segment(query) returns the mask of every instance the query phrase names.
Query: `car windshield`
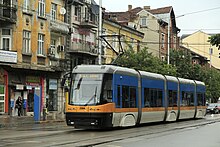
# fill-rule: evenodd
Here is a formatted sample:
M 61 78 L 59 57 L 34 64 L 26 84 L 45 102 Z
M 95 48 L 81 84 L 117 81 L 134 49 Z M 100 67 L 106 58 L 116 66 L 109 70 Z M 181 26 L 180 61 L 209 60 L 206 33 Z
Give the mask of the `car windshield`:
M 218 105 L 215 103 L 211 103 L 207 106 L 210 107 L 214 107 Z
M 70 99 L 69 103 L 75 105 L 95 105 L 98 103 L 100 103 L 100 98 L 102 79 L 103 75 L 101 74 L 76 74 L 73 79 L 71 89 L 70 95 Z

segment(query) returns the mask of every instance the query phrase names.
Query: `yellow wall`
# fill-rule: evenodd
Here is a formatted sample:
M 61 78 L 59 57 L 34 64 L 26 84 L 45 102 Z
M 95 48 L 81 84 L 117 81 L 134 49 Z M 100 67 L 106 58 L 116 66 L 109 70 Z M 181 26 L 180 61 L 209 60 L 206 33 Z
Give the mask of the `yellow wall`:
M 18 63 L 22 63 L 22 50 L 23 32 L 24 30 L 32 32 L 31 33 L 31 53 L 32 55 L 31 64 L 37 64 L 37 49 L 38 33 L 44 34 L 44 51 L 45 57 L 47 56 L 47 52 L 49 47 L 50 47 L 50 20 L 51 2 L 53 2 L 53 0 L 46 0 L 46 17 L 44 18 L 38 17 L 37 13 L 38 7 L 38 0 L 30 0 L 30 9 L 29 13 L 24 13 L 22 8 L 23 4 L 23 0 L 18 0 L 17 22 L 13 30 L 13 45 L 12 50 L 17 51 L 18 55 Z M 61 0 L 60 1 L 56 0 L 57 8 L 57 20 L 63 21 L 64 19 L 64 15 L 60 15 L 59 11 L 62 6 L 64 6 L 64 2 L 65 1 Z M 46 65 L 48 65 L 48 61 L 46 57 Z M 27 24 L 27 20 L 29 20 L 29 24 Z M 40 26 L 43 24 L 43 27 Z
M 113 24 L 115 23 L 107 23 L 106 20 L 103 24 L 103 27 L 106 31 L 105 35 L 114 35 L 112 34 L 120 35 L 118 34 L 125 36 L 124 39 L 125 37 L 124 42 L 122 37 L 121 39 L 123 45 L 123 49 L 126 50 L 130 47 L 128 46 L 131 45 L 131 38 L 135 39 L 134 40 L 133 46 L 134 44 L 133 50 L 136 51 L 137 51 L 137 47 L 138 45 L 137 41 L 139 41 L 141 42 L 143 38 L 144 37 L 139 35 L 138 36 L 137 31 L 133 30 L 133 31 L 125 29 L 125 27 L 122 27 L 122 28 L 118 25 Z M 108 47 L 105 51 L 106 64 L 112 63 L 111 62 L 112 60 L 116 58 L 116 54 Z M 119 50 L 119 45 L 118 40 L 119 39 L 115 38 L 116 45 L 114 49 L 118 52 Z M 112 46 L 113 38 L 108 37 L 107 40 L 109 40 L 109 42 Z M 126 42 L 128 43 L 125 43 Z
M 209 51 L 210 48 L 213 48 L 213 54 L 211 56 L 211 65 L 216 68 L 220 69 L 220 64 L 219 51 L 217 47 L 213 46 L 212 47 L 208 41 L 210 36 L 210 35 L 205 33 L 201 31 L 198 31 L 183 39 L 182 40 L 182 45 L 196 53 L 201 55 L 205 57 L 207 57 L 208 60 L 210 60 L 210 56 Z
M 141 48 L 147 47 L 149 52 L 152 52 L 154 56 L 159 57 L 159 45 L 160 39 L 158 19 L 154 16 L 148 13 L 148 12 L 144 10 L 140 12 L 139 15 L 134 22 L 135 24 L 139 24 L 138 25 L 137 29 L 145 34 L 144 37 L 143 42 L 144 42 L 141 46 Z M 147 17 L 147 27 L 145 28 L 141 28 L 140 25 L 141 17 Z

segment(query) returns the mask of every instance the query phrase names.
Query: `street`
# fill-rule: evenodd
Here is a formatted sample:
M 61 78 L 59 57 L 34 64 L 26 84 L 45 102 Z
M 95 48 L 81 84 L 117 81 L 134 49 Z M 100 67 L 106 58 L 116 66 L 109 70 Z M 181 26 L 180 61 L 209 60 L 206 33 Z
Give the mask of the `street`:
M 111 147 L 114 146 L 131 147 L 135 146 L 142 147 L 161 147 L 163 144 L 163 147 L 172 147 L 177 146 L 181 147 L 185 146 L 190 147 L 219 147 L 220 143 L 220 140 L 218 136 L 218 130 L 220 130 L 220 114 L 214 115 L 207 115 L 204 119 L 190 120 L 186 120 L 178 122 L 168 123 L 156 123 L 143 125 L 138 127 L 128 128 L 124 128 L 122 129 L 118 128 L 110 130 L 85 130 L 75 129 L 71 127 L 66 126 L 63 122 L 51 124 L 37 124 L 30 126 L 15 128 L 0 129 L 1 134 L 0 138 L 1 142 L 0 146 L 18 146 L 16 147 L 25 146 L 46 146 L 63 146 L 67 147 L 80 146 L 90 146 L 103 147 L 107 146 Z

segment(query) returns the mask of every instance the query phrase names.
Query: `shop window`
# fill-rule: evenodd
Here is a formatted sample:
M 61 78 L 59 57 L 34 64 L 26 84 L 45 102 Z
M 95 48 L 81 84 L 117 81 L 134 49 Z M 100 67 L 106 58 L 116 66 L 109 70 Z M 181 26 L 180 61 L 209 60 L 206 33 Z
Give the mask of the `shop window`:
M 0 85 L 0 113 L 4 113 L 5 111 L 5 94 L 4 85 Z
M 50 111 L 57 111 L 58 99 L 57 85 L 58 83 L 57 84 L 57 79 L 48 79 L 47 82 L 47 91 L 46 102 L 46 106 L 49 112 Z

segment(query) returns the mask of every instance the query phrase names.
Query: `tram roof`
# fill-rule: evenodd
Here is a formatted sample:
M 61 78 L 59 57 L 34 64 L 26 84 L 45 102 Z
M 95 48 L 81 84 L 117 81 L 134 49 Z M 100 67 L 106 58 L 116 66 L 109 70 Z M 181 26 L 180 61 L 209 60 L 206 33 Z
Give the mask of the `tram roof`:
M 205 83 L 200 81 L 196 81 L 195 79 L 195 83 L 198 85 L 206 86 L 205 85 Z
M 180 83 L 185 84 L 195 84 L 194 80 L 193 80 L 188 79 L 178 78 L 180 82 Z
M 124 67 L 117 66 L 113 65 L 80 65 L 76 66 L 73 70 L 73 73 L 100 73 L 113 73 L 115 72 L 124 74 L 128 73 L 126 74 L 132 74 L 136 75 L 138 74 L 136 70 Z
M 174 82 L 178 82 L 178 81 L 177 77 L 169 76 L 170 75 L 165 75 L 166 79 L 169 81 Z
M 165 80 L 165 77 L 163 75 L 155 73 L 148 72 L 144 71 L 140 71 L 141 77 L 143 77 L 144 79 L 144 77 L 148 78 L 159 79 Z

